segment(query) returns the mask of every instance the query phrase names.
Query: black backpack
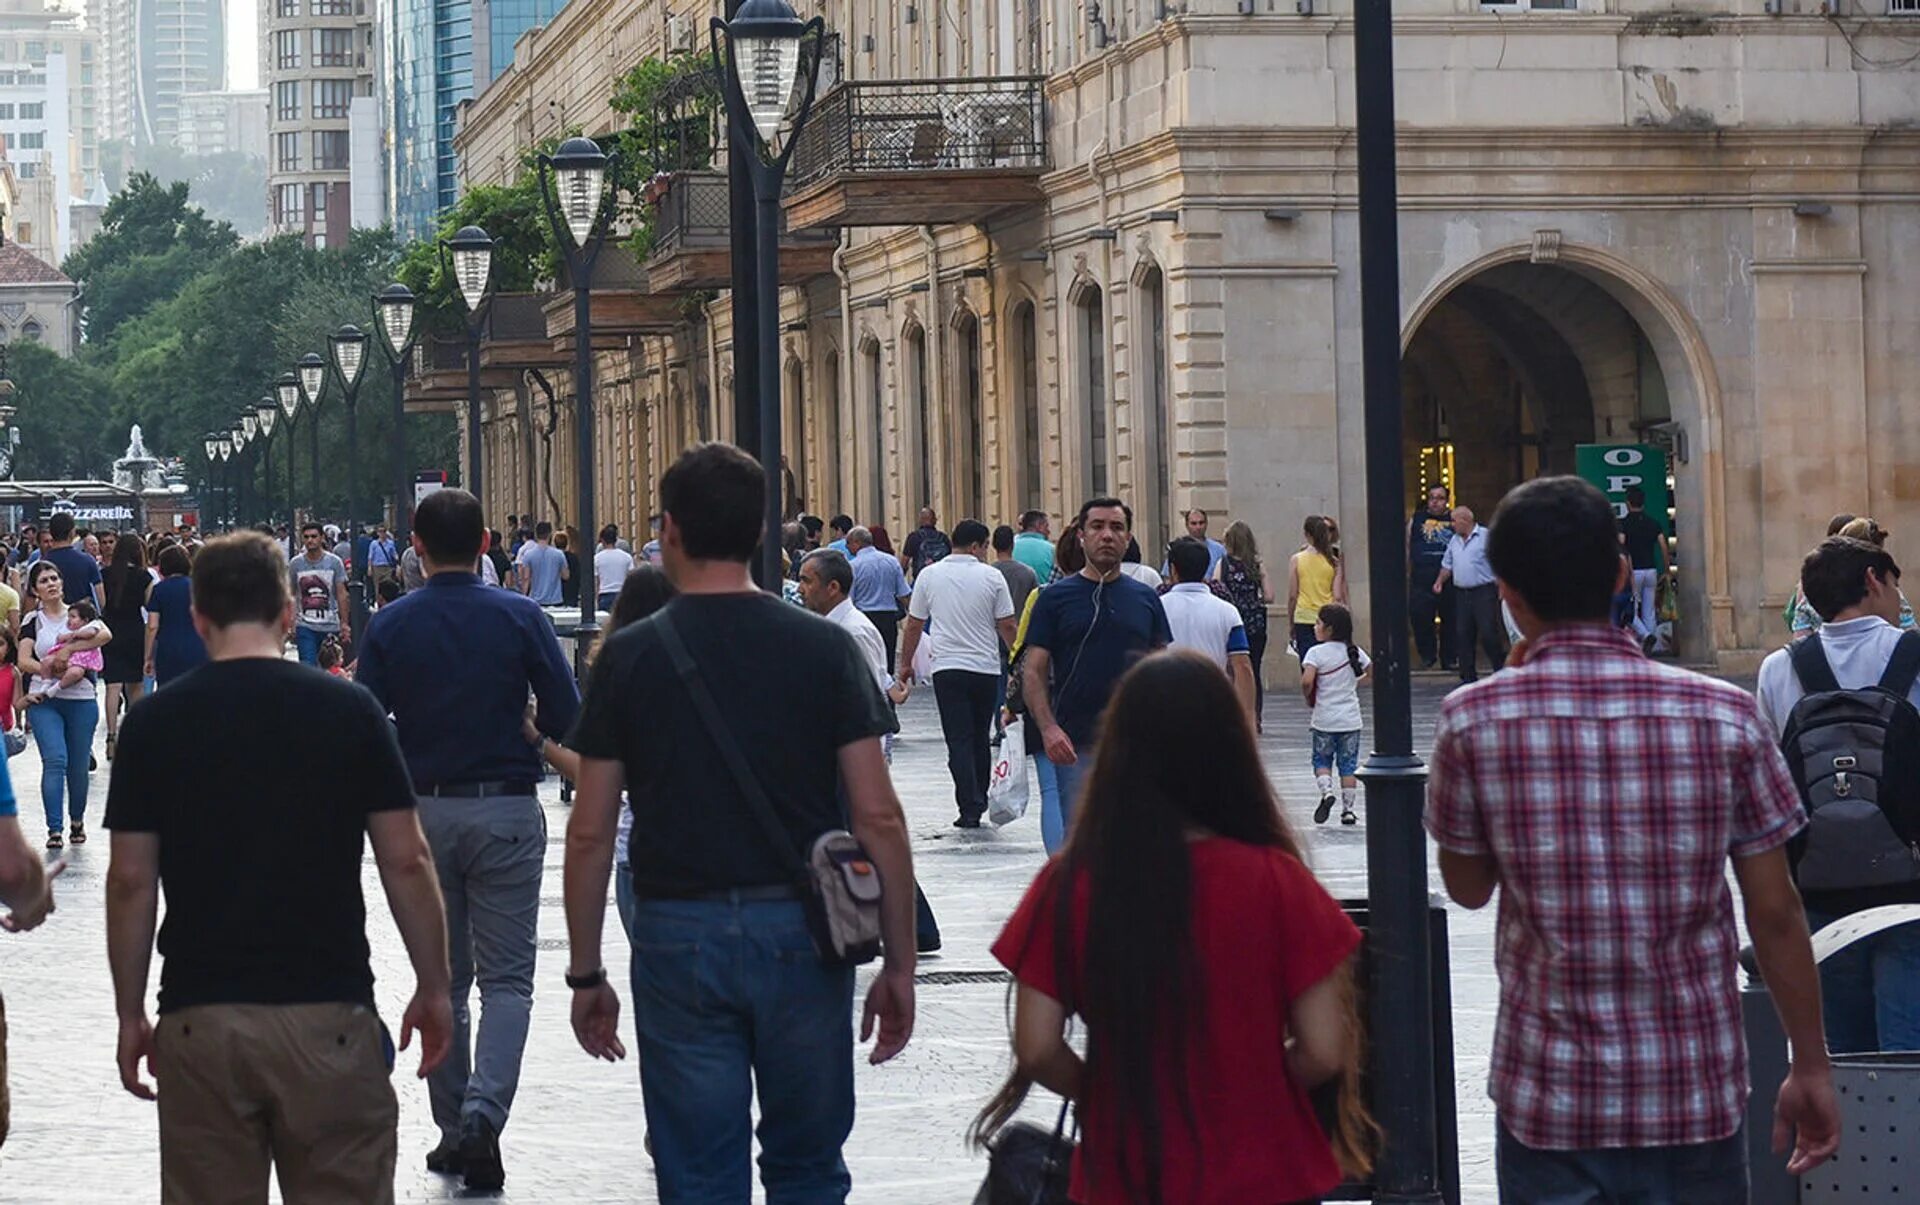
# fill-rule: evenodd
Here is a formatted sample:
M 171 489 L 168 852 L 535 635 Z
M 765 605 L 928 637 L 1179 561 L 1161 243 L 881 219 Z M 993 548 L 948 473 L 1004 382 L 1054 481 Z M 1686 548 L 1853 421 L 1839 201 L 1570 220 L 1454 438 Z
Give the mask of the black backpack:
M 1789 713 L 1782 741 L 1783 752 L 1810 819 L 1807 827 L 1788 847 L 1797 882 L 1803 891 L 1822 892 L 1920 883 L 1920 714 L 1907 697 L 1920 673 L 1920 633 L 1903 633 L 1878 684 L 1850 691 L 1839 688 L 1817 632 L 1792 645 L 1788 657 L 1805 693 Z
M 952 544 L 947 534 L 936 529 L 922 529 L 920 541 L 916 547 L 914 570 L 916 574 L 927 566 L 944 559 L 952 553 Z

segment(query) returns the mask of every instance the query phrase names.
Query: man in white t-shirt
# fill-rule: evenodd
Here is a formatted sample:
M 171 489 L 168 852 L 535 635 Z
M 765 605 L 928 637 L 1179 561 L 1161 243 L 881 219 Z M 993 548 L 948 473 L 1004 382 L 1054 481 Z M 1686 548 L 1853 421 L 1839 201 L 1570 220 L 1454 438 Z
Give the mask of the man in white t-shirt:
M 1251 718 L 1254 714 L 1254 683 L 1249 644 L 1242 616 L 1234 605 L 1213 594 L 1205 580 L 1210 558 L 1207 546 L 1197 538 L 1181 536 L 1169 546 L 1168 564 L 1174 584 L 1160 597 L 1172 634 L 1171 646 L 1200 652 L 1228 673 Z
M 978 828 L 986 811 L 991 767 L 990 739 L 995 703 L 1005 666 L 999 650 L 1014 643 L 1016 625 L 1010 590 L 1005 577 L 983 559 L 991 535 L 985 525 L 969 518 L 954 527 L 951 554 L 924 567 L 914 581 L 900 660 L 903 680 L 911 680 L 915 650 L 930 624 L 935 633 L 931 671 L 959 813 L 955 827 Z
M 608 524 L 599 533 L 600 547 L 593 557 L 594 575 L 597 586 L 597 609 L 609 612 L 635 562 L 633 555 L 619 547 L 619 531 L 616 525 Z

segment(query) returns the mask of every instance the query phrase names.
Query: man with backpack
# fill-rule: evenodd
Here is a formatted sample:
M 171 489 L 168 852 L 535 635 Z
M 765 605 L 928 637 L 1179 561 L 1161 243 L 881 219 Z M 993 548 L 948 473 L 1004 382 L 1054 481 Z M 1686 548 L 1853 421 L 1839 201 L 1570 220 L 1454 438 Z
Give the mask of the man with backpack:
M 1824 622 L 1819 630 L 1770 655 L 1760 669 L 1757 689 L 1760 711 L 1782 736 L 1783 751 L 1811 821 L 1789 850 L 1811 928 L 1817 930 L 1851 913 L 1890 904 L 1920 904 L 1920 701 L 1920 634 L 1899 631 L 1901 570 L 1887 551 L 1865 541 L 1836 537 L 1823 542 L 1802 562 L 1801 591 Z M 1820 965 L 1828 1047 L 1837 1052 L 1920 1051 L 1920 924 L 1908 923 L 1859 940 Z

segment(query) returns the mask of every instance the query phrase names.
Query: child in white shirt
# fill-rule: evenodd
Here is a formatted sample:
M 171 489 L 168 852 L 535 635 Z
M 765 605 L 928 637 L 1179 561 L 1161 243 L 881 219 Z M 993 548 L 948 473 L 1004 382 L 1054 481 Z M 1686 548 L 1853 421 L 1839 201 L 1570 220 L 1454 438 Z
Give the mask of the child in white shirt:
M 1357 772 L 1362 721 L 1358 687 L 1371 681 L 1371 660 L 1354 643 L 1351 611 L 1339 604 L 1327 604 L 1318 611 L 1314 632 L 1316 644 L 1306 652 L 1302 665 L 1301 689 L 1311 709 L 1312 764 L 1321 798 L 1313 816 L 1316 823 L 1325 823 L 1335 802 L 1333 773 L 1338 770 L 1340 781 L 1341 824 L 1352 825 L 1358 821 L 1354 808 L 1358 787 Z

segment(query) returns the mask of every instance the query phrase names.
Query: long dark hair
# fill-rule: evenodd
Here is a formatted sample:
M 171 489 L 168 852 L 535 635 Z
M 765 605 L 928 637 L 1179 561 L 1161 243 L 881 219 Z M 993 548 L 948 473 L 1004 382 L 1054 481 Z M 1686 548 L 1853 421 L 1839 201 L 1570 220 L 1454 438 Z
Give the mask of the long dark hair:
M 626 578 L 610 612 L 609 633 L 652 615 L 675 596 L 677 589 L 663 569 L 648 562 L 636 563 Z
M 1316 514 L 1307 516 L 1303 529 L 1307 540 L 1311 547 L 1331 564 L 1338 565 L 1340 553 L 1336 543 L 1335 526 L 1329 517 Z
M 1326 628 L 1330 634 L 1332 641 L 1345 644 L 1349 663 L 1356 678 L 1362 673 L 1361 655 L 1353 639 L 1353 618 L 1348 608 L 1338 603 L 1330 603 L 1321 607 L 1317 614 L 1318 622 Z
M 1125 1196 L 1133 1200 L 1162 1200 L 1162 1138 L 1171 1123 L 1198 1129 L 1188 1093 L 1187 1060 L 1196 1041 L 1193 1022 L 1204 1015 L 1204 976 L 1196 963 L 1192 935 L 1192 873 L 1187 839 L 1195 831 L 1301 856 L 1261 762 L 1252 729 L 1227 679 L 1212 662 L 1192 652 L 1166 651 L 1142 660 L 1121 680 L 1104 719 L 1095 760 L 1052 886 L 1055 933 L 1068 933 L 1082 882 L 1089 884 L 1086 935 L 1076 975 L 1071 942 L 1056 941 L 1059 982 L 1080 984 L 1078 997 L 1062 1002 L 1087 1023 L 1087 1083 L 1116 1104 L 1113 1117 Z M 1017 1071 L 975 1119 L 975 1140 L 988 1138 L 1017 1112 L 1031 1083 Z M 1352 1143 L 1336 1138 L 1335 1149 L 1344 1164 L 1366 1164 L 1366 1117 L 1352 1093 Z M 1171 1082 L 1180 1103 L 1179 1116 L 1169 1119 L 1161 1113 L 1161 1084 Z M 1193 759 L 1194 748 L 1207 748 L 1207 758 Z M 1350 1129 L 1344 1107 L 1339 1131 Z
M 143 543 L 132 531 L 117 536 L 111 563 L 104 577 L 106 603 L 110 609 L 119 606 L 125 591 L 134 589 L 143 595 L 151 580 L 146 571 L 146 551 Z

